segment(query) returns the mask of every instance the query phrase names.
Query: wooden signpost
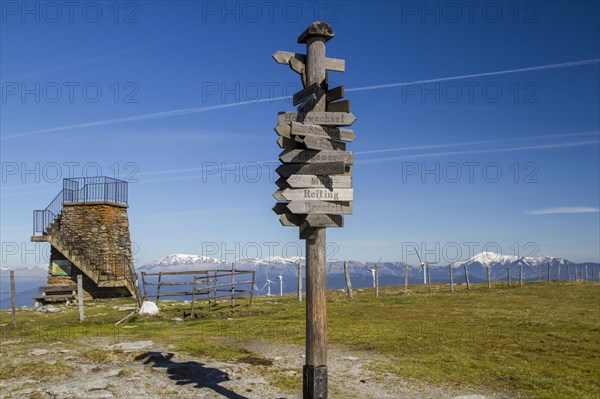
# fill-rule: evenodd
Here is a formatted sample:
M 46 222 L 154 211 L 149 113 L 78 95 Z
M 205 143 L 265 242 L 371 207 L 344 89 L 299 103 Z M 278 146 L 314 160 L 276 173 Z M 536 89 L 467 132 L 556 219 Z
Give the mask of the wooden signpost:
M 357 119 L 350 111 L 350 102 L 342 99 L 344 95 L 343 85 L 329 90 L 327 75 L 328 71 L 344 72 L 345 60 L 325 57 L 325 43 L 334 37 L 333 29 L 325 22 L 313 22 L 298 38 L 298 43 L 306 44 L 306 55 L 293 52 L 278 51 L 272 56 L 278 64 L 288 64 L 291 69 L 300 75 L 304 88 L 293 96 L 293 105 L 298 107 L 298 112 L 279 112 L 275 129 L 278 135 L 277 144 L 285 150 L 278 156 L 282 164 L 275 171 L 281 178 L 275 183 L 279 189 L 273 196 L 279 201 L 273 208 L 283 226 L 299 226 L 301 240 L 306 239 L 306 354 L 303 372 L 303 399 L 327 399 L 327 388 L 326 299 L 326 227 L 343 227 L 343 215 L 352 213 L 353 192 L 352 187 L 352 167 L 354 160 L 352 152 L 346 152 L 346 143 L 354 140 L 356 136 L 353 131 L 342 127 L 351 125 Z

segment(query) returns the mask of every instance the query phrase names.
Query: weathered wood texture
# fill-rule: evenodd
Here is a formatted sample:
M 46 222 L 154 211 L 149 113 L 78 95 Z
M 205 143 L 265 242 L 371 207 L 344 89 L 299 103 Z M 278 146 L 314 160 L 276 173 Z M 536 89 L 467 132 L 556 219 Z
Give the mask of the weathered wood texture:
M 454 288 L 453 275 L 452 265 L 451 264 L 447 267 L 449 267 L 449 272 L 450 286 L 451 292 L 454 292 Z
M 301 302 L 302 302 L 302 263 L 300 259 L 298 262 L 298 291 L 298 301 Z
M 293 134 L 299 136 L 310 136 L 326 138 L 341 141 L 351 142 L 356 138 L 356 134 L 351 129 L 323 126 L 306 123 L 292 122 L 291 124 L 279 125 L 277 126 L 287 126 L 287 128 L 282 127 L 281 129 L 285 131 L 289 130 L 289 134 Z
M 407 295 L 408 291 L 408 276 L 409 278 L 408 271 L 408 265 L 405 265 L 404 270 L 404 295 Z
M 346 188 L 352 188 L 352 176 L 342 176 L 336 175 L 328 176 L 320 175 L 322 176 L 310 175 L 293 175 L 285 179 L 283 179 L 286 185 L 292 188 L 325 188 L 329 189 Z
M 289 177 L 292 175 L 342 175 L 351 172 L 351 166 L 346 166 L 344 162 L 326 162 L 324 163 L 294 164 L 287 164 L 281 165 L 274 171 L 280 176 L 285 177 Z
M 327 328 L 325 288 L 326 252 L 326 228 L 316 228 L 313 233 L 311 238 L 306 240 L 307 277 L 306 298 L 306 365 L 321 366 L 327 364 L 327 355 L 326 334 Z
M 313 372 L 304 378 L 304 397 L 314 398 L 318 397 L 327 398 L 327 344 L 326 289 L 326 228 L 322 227 L 311 228 L 306 240 L 307 291 L 306 302 L 306 352 L 305 363 Z M 310 30 L 314 23 L 300 36 L 299 41 L 305 41 L 307 46 L 307 85 L 315 84 L 322 86 L 326 76 L 325 63 L 325 43 L 327 39 L 319 36 L 305 37 Z M 313 110 L 318 113 L 324 114 L 326 103 L 322 96 L 315 104 Z M 325 377 L 315 381 L 314 367 L 320 367 Z M 298 118 L 296 113 L 296 120 L 289 120 L 288 123 L 299 120 L 306 121 L 306 113 L 304 118 Z M 319 396 L 314 396 L 315 392 Z
M 280 50 L 273 54 L 273 57 L 277 63 L 282 64 L 289 64 L 292 59 L 294 59 L 302 63 L 306 63 L 306 55 L 292 52 L 284 51 Z M 325 58 L 324 65 L 325 69 L 332 71 L 339 72 L 345 72 L 345 60 L 341 59 L 329 58 Z
M 343 86 L 338 86 L 327 91 L 326 96 L 326 102 L 331 102 L 336 101 L 343 98 L 344 96 L 344 86 L 342 85 Z
M 284 150 L 279 156 L 279 161 L 287 163 L 313 163 L 336 162 L 343 162 L 348 165 L 352 165 L 354 162 L 354 155 L 352 152 L 340 151 L 326 151 L 304 150 Z
M 468 268 L 466 264 L 465 263 L 464 268 L 465 278 L 467 286 L 467 290 L 470 290 L 470 282 L 468 272 Z
M 350 112 L 350 100 L 344 100 L 340 101 L 327 103 L 327 112 Z
M 330 214 L 352 214 L 352 209 L 353 207 L 352 202 L 336 202 L 314 201 L 291 201 L 286 207 L 291 213 L 296 214 L 321 213 Z
M 344 261 L 344 271 L 346 284 L 347 294 L 350 299 L 354 298 L 353 297 L 352 288 L 349 271 L 347 261 Z
M 77 275 L 77 294 L 78 300 L 79 316 L 79 320 L 81 323 L 84 319 L 84 309 L 83 288 L 83 284 L 82 275 L 80 274 L 81 275 Z
M 305 219 L 304 223 L 309 227 L 343 227 L 344 220 L 342 215 L 324 214 L 308 214 Z
M 11 298 L 11 315 L 12 325 L 16 325 L 17 322 L 16 317 L 16 292 L 15 283 L 14 270 L 10 270 L 9 276 L 10 280 Z
M 522 287 L 523 283 L 523 266 L 520 262 L 519 264 L 519 286 Z
M 330 126 L 347 126 L 351 125 L 355 122 L 356 118 L 351 112 L 325 112 L 324 106 L 322 111 L 318 111 L 320 103 L 326 104 L 322 96 L 317 102 L 311 112 L 304 113 L 292 112 L 280 112 L 278 115 L 277 124 L 286 124 L 294 122 L 298 122 Z
M 346 189 L 332 189 L 332 190 L 325 188 L 304 188 L 300 189 L 285 189 L 280 191 L 285 200 L 291 201 L 295 200 L 316 201 L 353 201 L 353 189 L 350 188 Z

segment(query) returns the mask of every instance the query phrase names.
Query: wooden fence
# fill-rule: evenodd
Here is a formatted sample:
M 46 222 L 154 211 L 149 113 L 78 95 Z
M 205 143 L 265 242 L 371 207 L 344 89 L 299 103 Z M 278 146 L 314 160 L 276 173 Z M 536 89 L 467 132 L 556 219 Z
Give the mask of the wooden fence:
M 220 299 L 226 298 L 230 298 L 231 302 L 231 306 L 235 306 L 236 299 L 249 297 L 249 305 L 252 305 L 255 277 L 255 271 L 240 271 L 233 268 L 230 270 L 217 269 L 213 270 L 191 271 L 163 272 L 151 273 L 141 272 L 143 291 L 143 296 L 144 300 L 151 298 L 158 300 L 162 297 L 191 297 L 191 312 L 192 318 L 194 315 L 194 310 L 197 300 L 208 300 L 208 304 L 209 308 Z M 177 276 L 181 276 L 186 275 L 191 276 L 191 280 L 179 281 L 164 281 L 162 277 Z M 170 291 L 161 290 L 161 287 L 181 287 L 182 290 Z M 236 281 L 237 276 L 246 277 L 246 280 Z M 150 287 L 157 287 L 153 292 L 149 292 Z M 248 286 L 250 287 L 241 289 L 235 287 Z M 148 281 L 155 278 L 157 281 Z

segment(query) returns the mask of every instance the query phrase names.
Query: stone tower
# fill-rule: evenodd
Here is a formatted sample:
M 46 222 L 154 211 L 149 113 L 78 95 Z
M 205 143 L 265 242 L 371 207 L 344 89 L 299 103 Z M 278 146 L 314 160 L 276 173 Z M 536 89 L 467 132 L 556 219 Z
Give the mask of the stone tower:
M 63 189 L 45 209 L 34 211 L 34 231 L 31 239 L 35 242 L 48 242 L 51 247 L 50 261 L 47 285 L 40 288 L 41 295 L 33 298 L 42 303 L 64 301 L 72 298 L 77 286 L 77 276 L 82 274 L 83 286 L 86 296 L 93 298 L 102 298 L 122 296 L 133 296 L 139 300 L 137 277 L 133 263 L 132 250 L 127 212 L 128 204 L 128 187 L 127 182 L 107 177 L 88 177 L 63 179 Z

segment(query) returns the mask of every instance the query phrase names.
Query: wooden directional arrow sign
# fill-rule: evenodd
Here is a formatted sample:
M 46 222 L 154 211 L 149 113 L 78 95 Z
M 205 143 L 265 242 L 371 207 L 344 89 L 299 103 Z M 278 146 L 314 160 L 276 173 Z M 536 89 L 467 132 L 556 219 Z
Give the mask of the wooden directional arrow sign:
M 326 102 L 329 103 L 343 98 L 344 96 L 344 86 L 338 86 L 336 87 L 331 89 L 327 91 L 326 96 Z
M 341 100 L 343 101 L 331 102 L 326 104 L 326 111 L 329 112 L 350 112 L 350 100 Z
M 317 98 L 315 94 L 311 94 L 310 96 L 306 98 L 304 102 L 300 104 L 297 108 L 298 112 L 307 112 L 311 110 L 314 106 L 317 100 Z
M 293 134 L 297 136 L 307 136 L 322 137 L 342 141 L 350 142 L 354 140 L 356 136 L 354 131 L 344 128 L 328 127 L 311 124 L 292 122 L 290 128 L 286 127 L 290 125 L 278 125 L 276 132 L 279 127 L 289 134 Z
M 304 62 L 299 60 L 296 58 L 292 57 L 289 61 L 289 65 L 292 70 L 298 73 L 301 77 L 303 87 L 306 86 L 306 79 L 305 66 Z
M 344 223 L 343 215 L 316 214 L 308 214 L 305 219 L 304 223 L 309 227 L 343 227 Z
M 290 227 L 301 226 L 303 223 L 305 218 L 304 215 L 285 213 L 287 214 L 282 214 L 279 219 L 281 224 L 284 226 L 292 226 Z
M 313 95 L 317 98 L 321 97 L 323 93 L 323 90 L 319 88 L 318 84 L 313 84 L 294 94 L 293 99 L 293 106 L 297 106 L 300 104 L 304 103 L 307 99 L 312 97 Z
M 304 150 L 295 149 L 297 150 L 284 150 L 279 156 L 280 161 L 284 163 L 312 163 L 335 162 L 344 162 L 350 165 L 354 163 L 353 152 L 340 151 L 336 150 L 328 151 Z
M 325 189 L 307 188 L 305 189 L 283 189 L 280 193 L 284 198 L 286 200 L 292 201 L 296 200 L 315 201 L 353 201 L 353 189 Z
M 282 64 L 288 64 L 292 58 L 293 58 L 305 64 L 306 59 L 306 55 L 292 52 L 278 51 L 272 55 L 277 63 Z M 343 72 L 345 71 L 345 60 L 339 59 L 329 58 L 325 58 L 325 69 L 332 71 Z
M 303 140 L 304 144 L 307 149 L 320 151 L 325 150 L 337 150 L 346 151 L 346 144 L 342 142 L 334 141 L 327 138 L 316 137 L 312 136 L 306 136 Z
M 285 180 L 286 187 L 278 185 L 281 189 L 290 188 L 325 188 L 329 189 L 340 188 L 352 188 L 352 177 L 339 175 L 325 176 L 303 175 L 292 175 Z
M 293 201 L 287 204 L 289 211 L 295 214 L 326 213 L 324 214 L 352 214 L 352 202 L 336 202 L 314 201 Z
M 353 124 L 357 118 L 352 113 L 348 112 L 310 112 L 306 113 L 288 112 L 280 112 L 278 115 L 278 123 L 282 124 L 294 122 L 299 122 L 313 124 L 335 126 L 347 126 Z
M 300 149 L 304 147 L 302 143 L 292 139 L 284 137 L 279 137 L 277 140 L 278 145 L 283 149 Z
M 320 163 L 298 164 L 289 164 L 281 165 L 274 171 L 282 177 L 288 177 L 295 174 L 304 175 L 342 175 L 351 170 L 350 166 L 346 166 L 343 162 L 332 162 L 328 163 Z
M 271 195 L 278 201 L 284 201 L 288 200 L 283 196 L 283 190 L 278 190 Z
M 290 212 L 287 208 L 287 203 L 279 202 L 275 204 L 275 205 L 272 209 L 276 214 L 280 215 L 286 213 L 290 213 Z
M 276 186 L 280 189 L 290 188 L 294 188 L 289 184 L 288 184 L 285 178 L 281 177 L 279 177 L 275 182 Z
M 291 138 L 291 125 L 287 124 L 278 124 L 274 129 L 278 135 L 284 137 Z

